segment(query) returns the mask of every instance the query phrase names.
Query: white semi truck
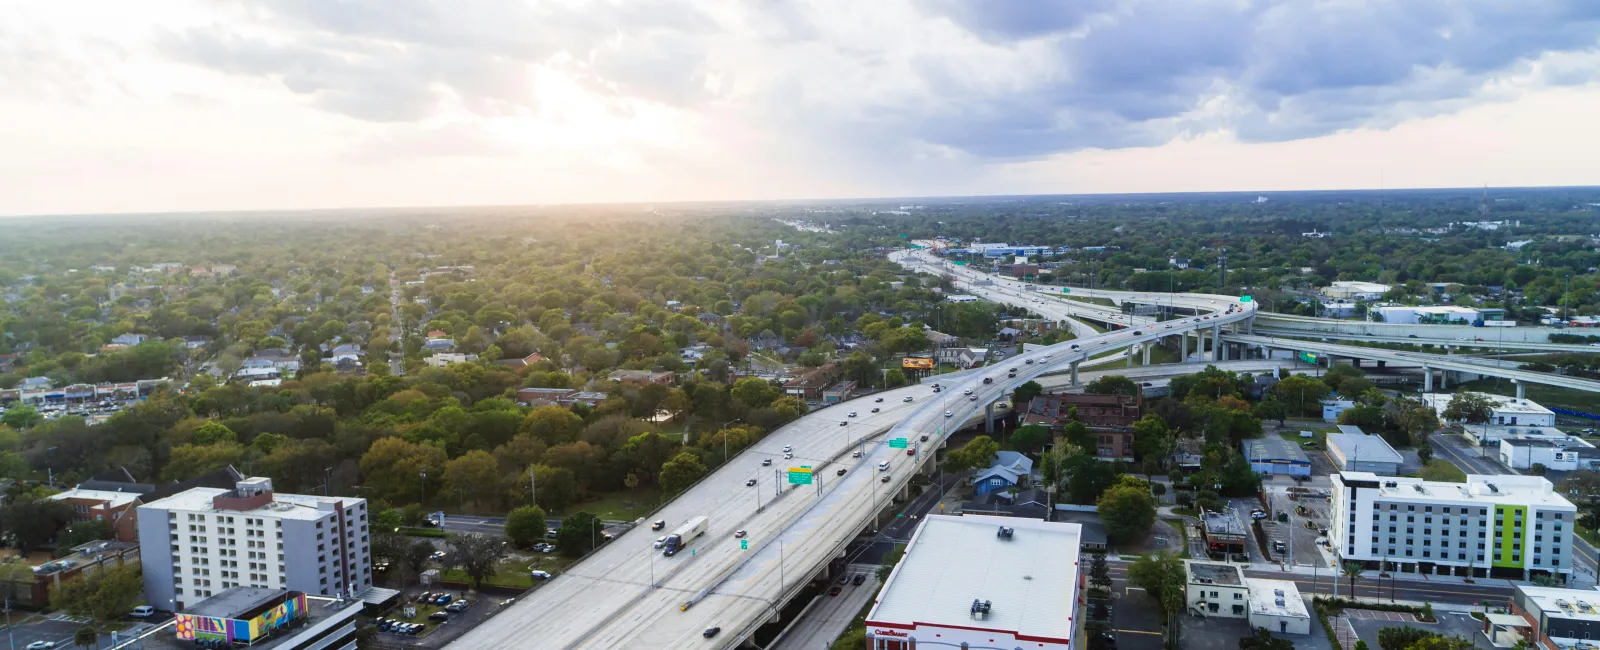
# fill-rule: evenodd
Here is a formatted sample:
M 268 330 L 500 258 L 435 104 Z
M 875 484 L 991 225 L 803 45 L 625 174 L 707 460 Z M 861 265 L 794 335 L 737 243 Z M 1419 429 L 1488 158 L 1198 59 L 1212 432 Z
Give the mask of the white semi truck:
M 693 540 L 706 532 L 708 525 L 708 518 L 704 516 L 698 516 L 689 520 L 668 535 L 662 546 L 664 556 L 671 557 L 689 545 Z

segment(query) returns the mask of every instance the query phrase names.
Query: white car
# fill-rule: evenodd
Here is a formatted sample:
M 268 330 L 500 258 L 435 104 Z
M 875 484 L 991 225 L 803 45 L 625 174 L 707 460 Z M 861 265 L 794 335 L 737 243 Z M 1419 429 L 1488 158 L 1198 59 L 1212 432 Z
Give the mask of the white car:
M 658 549 L 662 547 L 666 540 L 666 536 L 661 536 L 656 539 L 653 543 L 653 547 Z
M 782 449 L 782 451 L 787 453 L 792 451 L 792 445 L 785 445 Z
M 848 413 L 848 417 L 852 418 L 857 417 L 857 412 L 853 411 Z
M 143 605 L 133 608 L 129 615 L 135 618 L 147 618 L 155 614 L 155 610 L 152 606 L 146 605 Z
M 974 391 L 971 388 L 964 390 L 964 395 L 972 395 Z
M 535 580 L 547 580 L 551 578 L 551 574 L 541 570 L 535 570 L 530 572 L 530 577 Z
M 40 640 L 41 641 L 36 641 L 26 646 L 26 650 L 48 650 L 55 647 L 55 643 L 50 641 Z
M 944 413 L 944 417 L 948 418 L 953 417 L 953 412 L 951 411 L 947 411 Z
M 913 401 L 913 397 L 911 396 L 905 396 L 902 401 L 904 402 L 908 402 L 908 403 Z

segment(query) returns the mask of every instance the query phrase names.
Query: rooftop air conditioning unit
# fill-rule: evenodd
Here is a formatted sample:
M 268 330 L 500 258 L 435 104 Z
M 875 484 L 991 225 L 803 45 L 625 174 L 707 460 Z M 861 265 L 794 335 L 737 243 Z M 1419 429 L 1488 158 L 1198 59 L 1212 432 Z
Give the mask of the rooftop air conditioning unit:
M 1004 526 L 1000 526 L 997 532 L 997 536 L 998 538 L 1010 540 L 1014 534 L 1014 528 Z

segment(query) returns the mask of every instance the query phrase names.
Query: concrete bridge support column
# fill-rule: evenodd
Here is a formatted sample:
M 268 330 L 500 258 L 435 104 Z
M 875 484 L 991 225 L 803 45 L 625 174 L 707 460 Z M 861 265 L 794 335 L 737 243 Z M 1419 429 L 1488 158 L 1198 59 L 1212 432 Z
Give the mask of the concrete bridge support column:
M 1516 387 L 1516 399 L 1519 401 L 1525 400 L 1525 385 L 1522 381 L 1513 379 L 1512 381 Z
M 1453 355 L 1454 350 L 1453 346 L 1445 345 L 1447 346 L 1443 346 L 1447 356 Z
M 1448 388 L 1449 370 L 1441 370 L 1440 375 L 1440 390 L 1447 390 Z
M 1429 393 L 1433 392 L 1433 376 L 1431 367 L 1425 366 L 1423 367 L 1424 375 L 1424 392 Z
M 1125 350 L 1126 366 L 1130 368 L 1133 366 L 1133 361 L 1135 354 L 1135 350 L 1133 346 L 1131 346 Z
M 1221 356 L 1222 352 L 1220 337 L 1221 330 L 1220 326 L 1212 326 L 1212 338 L 1213 360 L 1218 361 L 1223 360 Z
M 984 411 L 984 429 L 986 433 L 994 433 L 994 402 L 990 402 L 986 404 Z
M 1352 357 L 1350 360 L 1350 363 L 1353 368 L 1360 368 L 1362 360 L 1359 358 Z
M 1070 363 L 1070 386 L 1077 386 L 1079 383 L 1079 378 L 1078 373 L 1080 361 L 1075 361 Z
M 1154 345 L 1153 343 L 1148 343 L 1143 346 L 1143 354 L 1142 365 L 1147 366 L 1151 365 L 1151 350 Z
M 1386 361 L 1382 360 L 1376 360 L 1376 365 L 1379 370 L 1383 370 L 1386 366 Z

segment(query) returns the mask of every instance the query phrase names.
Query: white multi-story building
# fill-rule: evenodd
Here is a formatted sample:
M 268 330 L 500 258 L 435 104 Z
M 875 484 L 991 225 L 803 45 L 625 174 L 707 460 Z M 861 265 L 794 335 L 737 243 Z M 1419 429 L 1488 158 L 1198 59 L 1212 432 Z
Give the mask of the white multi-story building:
M 1531 575 L 1546 574 L 1564 580 L 1570 575 L 1576 508 L 1541 477 L 1517 475 L 1468 475 L 1466 483 L 1438 482 L 1405 477 L 1380 476 L 1369 472 L 1345 472 L 1333 475 L 1333 524 L 1330 531 L 1330 543 L 1344 560 L 1361 562 L 1376 570 L 1386 561 L 1391 571 L 1444 575 L 1464 575 L 1528 579 Z
M 1249 615 L 1250 592 L 1238 565 L 1197 562 L 1191 562 L 1186 565 L 1188 576 L 1186 591 L 1187 607 L 1192 616 L 1245 618 Z
M 1555 427 L 1555 412 L 1531 400 L 1488 393 L 1472 393 L 1489 400 L 1493 403 L 1488 423 L 1464 425 L 1468 436 L 1488 442 L 1496 441 L 1504 435 L 1515 436 L 1525 432 L 1516 431 L 1515 427 Z M 1444 420 L 1444 412 L 1455 395 L 1447 393 L 1428 393 L 1421 396 L 1421 400 L 1424 405 L 1435 409 L 1440 418 Z M 1496 427 L 1510 427 L 1510 430 Z
M 372 586 L 369 517 L 366 499 L 357 498 L 275 494 L 269 478 L 250 478 L 238 482 L 235 489 L 196 488 L 138 507 L 138 520 L 146 602 L 160 609 L 176 611 L 239 585 L 298 591 L 313 595 L 353 597 Z

